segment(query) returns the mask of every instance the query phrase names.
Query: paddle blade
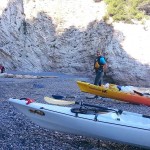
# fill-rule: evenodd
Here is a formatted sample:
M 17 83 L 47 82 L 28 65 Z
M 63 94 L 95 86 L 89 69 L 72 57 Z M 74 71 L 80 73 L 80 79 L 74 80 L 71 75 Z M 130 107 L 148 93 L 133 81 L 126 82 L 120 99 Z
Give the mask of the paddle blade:
M 75 104 L 75 101 L 68 101 L 56 99 L 48 97 L 44 97 L 44 99 L 47 103 L 57 105 L 68 105 Z
M 51 96 L 55 99 L 57 99 L 70 98 L 75 98 L 75 96 L 67 96 L 57 95 L 53 95 Z
M 64 97 L 65 96 L 57 95 L 53 95 L 51 96 L 55 99 L 63 99 Z

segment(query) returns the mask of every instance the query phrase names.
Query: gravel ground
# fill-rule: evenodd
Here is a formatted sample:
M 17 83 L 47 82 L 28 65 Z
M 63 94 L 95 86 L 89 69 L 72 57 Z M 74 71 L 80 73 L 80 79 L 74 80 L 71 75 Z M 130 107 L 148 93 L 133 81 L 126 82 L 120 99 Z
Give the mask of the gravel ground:
M 76 82 L 77 80 L 93 82 L 87 78 L 71 77 L 59 77 L 57 78 L 52 78 L 30 79 L 26 79 L 4 78 L 0 78 L 0 102 L 1 100 L 0 107 L 0 150 L 121 150 L 119 149 L 128 150 L 142 150 L 142 148 L 132 146 L 113 142 L 109 141 L 99 140 L 96 139 L 73 135 L 62 133 L 56 131 L 52 131 L 42 128 L 37 125 L 33 123 L 25 116 L 12 106 L 7 100 L 12 97 L 15 98 L 30 97 L 38 102 L 45 103 L 43 99 L 44 96 L 50 96 L 53 94 L 59 94 L 64 96 L 71 95 L 77 97 L 74 99 L 78 101 L 82 100 L 87 103 L 93 103 L 97 104 L 99 103 L 103 106 L 122 109 L 123 110 L 146 114 L 150 114 L 150 109 L 146 106 L 129 104 L 104 98 L 95 100 L 96 99 L 86 99 L 86 96 L 93 96 L 86 93 L 82 93 L 77 86 Z

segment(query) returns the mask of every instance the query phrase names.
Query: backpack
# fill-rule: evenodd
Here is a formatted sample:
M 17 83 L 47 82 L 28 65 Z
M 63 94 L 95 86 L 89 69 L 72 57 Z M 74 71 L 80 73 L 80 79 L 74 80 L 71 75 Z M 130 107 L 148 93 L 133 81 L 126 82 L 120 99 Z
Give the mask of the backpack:
M 95 70 L 99 69 L 100 66 L 97 58 L 94 65 L 94 69 L 97 69 Z
M 103 65 L 106 64 L 105 58 L 103 56 L 99 56 L 101 57 L 97 57 L 95 60 L 94 67 L 95 70 L 98 70 L 101 66 L 103 69 Z

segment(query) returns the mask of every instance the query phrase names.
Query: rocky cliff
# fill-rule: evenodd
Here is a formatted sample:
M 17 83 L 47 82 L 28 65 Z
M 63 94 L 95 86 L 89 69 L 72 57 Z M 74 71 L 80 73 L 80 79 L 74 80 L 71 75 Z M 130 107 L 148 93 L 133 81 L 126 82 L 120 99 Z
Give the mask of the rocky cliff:
M 24 0 L 5 0 L 0 6 L 0 61 L 6 68 L 6 70 L 33 71 L 57 71 L 65 73 L 84 74 L 94 76 L 93 71 L 93 62 L 96 50 L 101 48 L 108 62 L 107 78 L 112 82 L 120 84 L 126 84 L 150 87 L 150 80 L 149 76 L 150 72 L 150 46 L 149 42 L 150 32 L 150 26 L 148 21 L 143 25 L 136 24 L 132 25 L 120 23 L 109 23 L 104 21 L 103 18 L 107 7 L 103 1 L 98 2 L 91 0 L 82 1 L 80 0 Z

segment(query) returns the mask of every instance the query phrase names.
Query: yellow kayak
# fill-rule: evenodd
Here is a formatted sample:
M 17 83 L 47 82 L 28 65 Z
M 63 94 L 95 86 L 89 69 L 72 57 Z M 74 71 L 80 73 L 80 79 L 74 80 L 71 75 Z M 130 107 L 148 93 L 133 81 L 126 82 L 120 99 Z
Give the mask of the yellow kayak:
M 142 96 L 136 93 L 124 92 L 118 90 L 115 85 L 110 85 L 114 88 L 107 88 L 103 86 L 99 86 L 92 84 L 91 84 L 87 82 L 77 81 L 77 83 L 81 91 L 84 92 L 100 96 L 108 98 L 110 98 L 122 101 L 129 102 L 137 104 L 143 104 L 149 106 L 150 106 L 150 98 L 145 96 Z

